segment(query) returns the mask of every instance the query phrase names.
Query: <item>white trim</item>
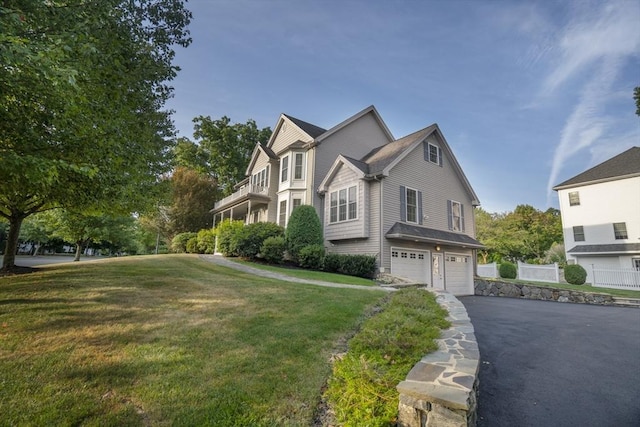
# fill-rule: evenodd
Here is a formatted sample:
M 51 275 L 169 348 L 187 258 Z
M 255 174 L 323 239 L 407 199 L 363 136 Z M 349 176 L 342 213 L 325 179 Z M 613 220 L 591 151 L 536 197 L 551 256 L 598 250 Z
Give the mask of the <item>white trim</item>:
M 427 141 L 425 141 L 427 144 L 428 153 L 428 157 L 427 161 L 430 163 L 435 164 L 439 166 L 442 166 L 442 148 L 437 145 L 431 142 Z M 435 147 L 437 151 L 437 155 L 436 162 L 431 161 L 431 147 Z
M 359 206 L 360 186 L 358 182 L 354 184 L 350 184 L 333 189 L 329 193 L 329 218 L 328 225 L 342 224 L 346 222 L 355 221 L 359 220 L 358 209 L 359 211 Z M 356 210 L 354 218 L 349 218 L 349 190 L 355 186 L 355 196 Z M 339 194 L 341 190 L 346 190 L 346 203 L 345 207 L 346 211 L 345 213 L 346 217 L 343 221 L 339 219 L 340 213 L 340 203 Z M 336 221 L 331 221 L 331 195 L 336 193 L 337 202 L 336 209 Z
M 364 172 L 358 168 L 342 155 L 339 155 L 336 159 L 331 167 L 318 187 L 317 191 L 321 194 L 327 192 L 330 184 L 339 170 L 339 167 L 343 165 L 347 167 L 351 170 L 357 175 L 358 179 L 363 179 L 365 176 Z
M 420 225 L 419 220 L 419 212 L 420 210 L 418 204 L 418 194 L 419 190 L 416 189 L 411 187 L 405 186 L 405 213 L 406 215 L 405 222 L 411 224 Z M 408 199 L 408 195 L 407 190 L 411 190 L 415 192 L 415 217 L 416 221 L 410 221 L 408 217 L 409 217 L 409 212 L 408 207 L 409 209 Z
M 368 113 L 372 113 L 375 119 L 378 123 L 382 129 L 390 143 L 396 139 L 393 136 L 375 107 L 371 105 L 328 130 L 324 133 L 316 138 L 315 142 L 319 143 L 323 140 L 354 122 L 363 117 Z

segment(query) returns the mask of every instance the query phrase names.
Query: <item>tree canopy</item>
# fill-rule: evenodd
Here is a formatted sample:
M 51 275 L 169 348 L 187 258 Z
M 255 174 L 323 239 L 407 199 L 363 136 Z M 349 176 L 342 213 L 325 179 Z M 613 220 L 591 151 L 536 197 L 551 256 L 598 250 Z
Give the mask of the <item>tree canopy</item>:
M 167 84 L 179 70 L 172 64 L 175 45 L 185 47 L 191 42 L 187 28 L 191 15 L 180 0 L 73 0 L 65 1 L 5 0 L 0 9 L 0 213 L 10 224 L 3 268 L 10 269 L 14 264 L 15 248 L 22 220 L 33 213 L 55 207 L 63 207 L 128 212 L 145 208 L 160 175 L 170 170 L 173 127 L 169 112 L 162 110 L 172 90 Z
M 210 116 L 199 116 L 193 119 L 195 142 L 185 138 L 180 139 L 176 147 L 176 165 L 185 167 L 207 174 L 216 179 L 223 195 L 231 194 L 234 190 L 234 186 L 245 178 L 245 173 L 253 151 L 258 142 L 266 144 L 271 136 L 272 130 L 268 127 L 259 130 L 254 120 L 249 120 L 245 123 L 232 124 L 231 119 L 225 116 L 214 121 Z
M 498 261 L 503 259 L 528 261 L 542 260 L 554 243 L 561 243 L 563 239 L 560 212 L 556 209 L 550 208 L 543 212 L 529 205 L 518 205 L 513 212 L 505 213 L 488 213 L 481 208 L 475 209 L 476 227 L 476 236 L 487 248 L 478 252 L 483 262 Z

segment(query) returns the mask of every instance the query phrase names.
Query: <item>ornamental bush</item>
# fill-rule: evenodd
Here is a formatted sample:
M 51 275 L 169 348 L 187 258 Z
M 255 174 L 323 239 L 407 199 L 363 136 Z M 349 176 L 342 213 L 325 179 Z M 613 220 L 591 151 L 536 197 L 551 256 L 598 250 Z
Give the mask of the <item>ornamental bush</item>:
M 245 226 L 235 234 L 237 252 L 238 256 L 253 259 L 257 258 L 261 248 L 265 240 L 270 237 L 274 237 L 283 236 L 284 232 L 283 228 L 277 224 L 269 222 L 257 222 Z
M 215 238 L 216 232 L 212 229 L 203 229 L 197 232 L 197 248 L 199 253 L 209 254 L 213 254 L 215 251 Z
M 183 253 L 187 252 L 187 242 L 192 238 L 196 237 L 198 234 L 191 232 L 187 232 L 183 233 L 179 233 L 172 239 L 171 246 L 171 251 L 178 253 Z
M 302 205 L 293 210 L 288 223 L 285 233 L 285 240 L 289 254 L 296 263 L 300 252 L 304 247 L 311 245 L 323 245 L 324 241 L 322 227 L 320 220 L 314 208 L 309 205 Z
M 324 262 L 324 271 L 354 276 L 370 279 L 375 277 L 376 271 L 376 257 L 369 255 L 328 254 L 326 254 Z
M 244 228 L 244 221 L 235 221 L 225 220 L 218 224 L 215 229 L 218 242 L 218 250 L 225 256 L 238 256 L 237 249 L 237 240 L 236 235 Z
M 587 275 L 586 271 L 581 265 L 577 264 L 571 264 L 573 265 L 568 265 L 564 268 L 564 272 L 565 280 L 570 284 L 577 285 L 581 285 L 585 283 Z
M 499 273 L 501 278 L 511 279 L 515 279 L 517 276 L 517 270 L 516 265 L 510 262 L 505 261 L 500 264 L 499 269 Z
M 260 253 L 263 259 L 269 263 L 276 264 L 281 264 L 284 259 L 284 253 L 286 249 L 286 245 L 285 240 L 283 236 L 278 236 L 276 237 L 269 237 L 265 239 L 261 248 Z
M 198 241 L 196 236 L 194 236 L 189 239 L 186 244 L 186 252 L 189 253 L 198 253 Z
M 322 245 L 314 244 L 305 247 L 301 249 L 298 258 L 299 265 L 304 268 L 316 270 L 322 270 L 324 263 L 325 249 Z

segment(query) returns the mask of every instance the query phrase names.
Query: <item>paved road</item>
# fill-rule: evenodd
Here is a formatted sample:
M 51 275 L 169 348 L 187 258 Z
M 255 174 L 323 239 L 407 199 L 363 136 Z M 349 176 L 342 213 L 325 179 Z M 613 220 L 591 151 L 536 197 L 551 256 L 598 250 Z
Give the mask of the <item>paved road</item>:
M 475 329 L 481 355 L 480 382 L 478 405 L 478 427 L 523 426 L 640 427 L 640 309 L 525 300 L 506 298 L 469 296 L 460 298 L 467 310 Z
M 73 262 L 74 256 L 72 255 L 67 256 L 61 255 L 30 256 L 28 255 L 17 255 L 15 264 L 19 266 L 28 267 L 35 267 L 43 265 Z M 108 257 L 81 256 L 80 261 L 93 261 L 101 259 L 105 259 Z M 0 256 L 0 268 L 2 265 L 2 256 Z

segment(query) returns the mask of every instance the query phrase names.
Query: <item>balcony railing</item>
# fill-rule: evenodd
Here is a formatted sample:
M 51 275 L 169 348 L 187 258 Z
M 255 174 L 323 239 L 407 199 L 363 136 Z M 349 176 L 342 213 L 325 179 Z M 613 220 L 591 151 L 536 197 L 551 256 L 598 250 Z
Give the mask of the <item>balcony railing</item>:
M 245 196 L 255 195 L 268 196 L 269 189 L 270 188 L 251 184 L 244 187 L 235 192 L 219 201 L 214 204 L 214 209 L 217 209 L 221 207 L 226 206 L 233 203 L 233 202 L 242 198 Z

